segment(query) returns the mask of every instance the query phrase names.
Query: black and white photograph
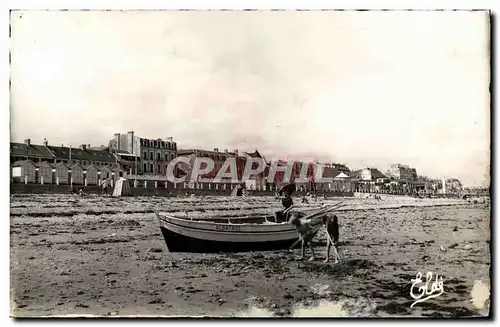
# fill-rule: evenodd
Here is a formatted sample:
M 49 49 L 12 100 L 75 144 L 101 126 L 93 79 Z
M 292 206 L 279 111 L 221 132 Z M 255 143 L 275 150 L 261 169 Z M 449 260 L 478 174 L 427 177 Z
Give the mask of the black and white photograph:
M 83 317 L 364 318 L 491 318 L 492 253 L 491 162 L 491 11 L 485 10 L 98 10 L 15 9 L 10 11 L 10 90 L 10 218 L 10 314 L 12 318 Z

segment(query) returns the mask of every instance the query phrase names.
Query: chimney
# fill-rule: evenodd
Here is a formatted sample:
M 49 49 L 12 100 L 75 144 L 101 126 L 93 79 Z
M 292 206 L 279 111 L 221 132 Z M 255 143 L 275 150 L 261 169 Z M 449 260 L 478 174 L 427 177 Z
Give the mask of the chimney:
M 82 150 L 85 151 L 87 146 L 84 144 L 82 144 L 81 147 Z
M 90 150 L 91 145 L 89 144 L 87 146 Z
M 138 150 L 134 144 L 136 142 L 134 138 L 134 131 L 129 131 L 126 139 L 127 140 L 126 145 L 126 149 L 123 149 L 130 153 L 135 154 L 137 154 Z M 138 140 L 137 142 L 139 142 Z
M 214 148 L 214 152 L 219 152 L 219 149 L 218 148 Z
M 43 144 L 44 146 L 48 146 L 48 142 L 46 138 L 44 138 Z
M 227 153 L 228 153 L 228 149 L 224 149 L 224 152 Z
M 236 149 L 232 152 L 234 152 L 236 157 L 238 156 L 238 150 Z
M 24 141 L 26 145 L 30 146 L 31 145 L 31 141 L 29 138 Z
M 120 138 L 120 133 L 115 133 L 114 136 L 116 149 L 120 150 L 120 142 L 121 136 Z

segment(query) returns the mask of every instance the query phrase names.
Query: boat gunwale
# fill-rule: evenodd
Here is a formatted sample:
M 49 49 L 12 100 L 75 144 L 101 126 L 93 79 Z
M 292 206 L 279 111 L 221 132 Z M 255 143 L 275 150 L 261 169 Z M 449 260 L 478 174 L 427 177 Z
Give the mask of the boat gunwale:
M 212 225 L 214 224 L 225 225 L 229 225 L 233 226 L 235 225 L 239 226 L 241 225 L 243 226 L 266 225 L 262 223 L 261 224 L 255 223 L 218 223 L 210 220 L 222 219 L 220 220 L 228 220 L 228 221 L 232 219 L 236 220 L 243 219 L 265 219 L 272 216 L 257 216 L 241 217 L 229 218 L 231 217 L 225 218 L 216 218 L 216 217 L 199 220 L 199 218 L 183 217 L 177 217 L 167 213 L 156 212 L 160 220 L 164 217 L 161 216 L 167 216 L 164 218 L 170 219 L 196 223 L 203 224 L 208 224 Z M 288 222 L 278 223 L 269 222 L 272 224 L 266 224 L 267 226 L 272 225 L 283 225 L 288 224 Z
M 253 224 L 247 223 L 237 224 L 221 223 L 206 221 L 199 221 L 173 217 L 170 215 L 165 215 L 168 217 L 163 217 L 159 212 L 154 211 L 161 226 L 168 224 L 176 226 L 180 228 L 184 228 L 206 232 L 229 234 L 235 234 L 248 233 L 252 234 L 271 233 L 280 233 L 284 232 L 291 233 L 291 232 L 296 233 L 296 228 L 288 222 L 265 224 Z M 218 225 L 219 226 L 226 226 L 234 228 L 237 227 L 242 227 L 246 229 L 241 230 L 227 229 L 229 230 L 220 229 L 220 230 L 212 228 Z M 315 227 L 322 224 L 318 219 L 312 226 Z M 182 223 L 189 223 L 190 227 Z M 252 230 L 248 230 L 249 227 L 254 229 Z
M 176 216 L 171 213 L 163 211 L 155 210 L 155 213 L 158 219 L 160 219 L 164 216 L 169 219 L 173 219 L 204 224 L 213 224 L 237 226 L 261 226 L 259 225 L 271 226 L 275 225 L 278 226 L 282 226 L 290 223 L 289 222 L 275 223 L 266 219 L 274 217 L 271 215 L 255 216 L 251 215 L 247 216 L 219 217 L 190 217 L 188 216 L 184 217 L 180 217 Z M 229 220 L 249 220 L 252 219 L 262 219 L 265 221 L 262 223 L 230 223 Z M 221 223 L 212 221 L 218 219 L 223 220 L 227 220 L 227 223 Z M 306 212 L 310 211 L 314 214 L 314 211 L 320 211 L 320 209 L 314 209 L 310 210 L 306 210 Z M 269 224 L 265 224 L 264 222 L 269 222 Z
M 295 234 L 297 233 L 296 229 L 279 230 L 255 231 L 257 230 L 251 231 L 234 231 L 236 230 L 231 231 L 217 230 L 205 229 L 194 227 L 190 227 L 176 224 L 172 222 L 165 221 L 161 221 L 161 227 L 166 228 L 173 231 L 165 225 L 169 224 L 175 226 L 175 227 L 193 231 L 213 233 L 214 234 L 220 234 L 233 235 L 237 234 L 239 235 L 272 234 L 290 233 Z M 312 226 L 314 228 L 321 227 L 319 223 Z

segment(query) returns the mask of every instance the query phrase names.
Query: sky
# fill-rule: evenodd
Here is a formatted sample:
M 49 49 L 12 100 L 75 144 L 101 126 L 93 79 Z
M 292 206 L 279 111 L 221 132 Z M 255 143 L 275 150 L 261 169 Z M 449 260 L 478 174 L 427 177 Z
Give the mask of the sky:
M 18 11 L 11 14 L 11 141 L 22 142 L 27 138 L 40 145 L 45 137 L 52 145 L 107 144 L 114 134 L 132 130 L 143 138 L 163 138 L 172 136 L 180 148 L 222 149 L 252 151 L 256 148 L 267 157 L 306 159 L 345 163 L 351 170 L 374 166 L 384 172 L 391 163 L 406 164 L 416 168 L 418 174 L 433 177 L 457 177 L 467 186 L 489 185 L 490 140 L 489 55 L 489 15 L 485 12 L 452 12 L 260 11 L 244 12 L 222 11 Z

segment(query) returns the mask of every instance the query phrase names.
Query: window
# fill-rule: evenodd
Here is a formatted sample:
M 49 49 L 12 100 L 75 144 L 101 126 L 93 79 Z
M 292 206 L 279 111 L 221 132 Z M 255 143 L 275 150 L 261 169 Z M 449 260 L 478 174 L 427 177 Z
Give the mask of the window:
M 168 154 L 169 153 L 165 153 L 165 161 L 169 161 Z
M 143 154 L 143 158 L 147 160 L 147 151 L 144 151 Z
M 143 172 L 147 172 L 147 165 L 145 162 L 143 165 Z
M 157 152 L 157 161 L 160 161 L 161 159 L 161 153 L 159 152 Z
M 159 175 L 161 171 L 161 167 L 159 163 L 157 166 L 157 172 Z
M 152 151 L 150 151 L 150 160 L 154 160 L 154 152 Z
M 154 171 L 154 167 L 152 163 L 150 163 L 150 172 L 153 173 Z

